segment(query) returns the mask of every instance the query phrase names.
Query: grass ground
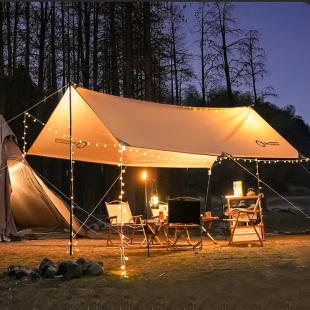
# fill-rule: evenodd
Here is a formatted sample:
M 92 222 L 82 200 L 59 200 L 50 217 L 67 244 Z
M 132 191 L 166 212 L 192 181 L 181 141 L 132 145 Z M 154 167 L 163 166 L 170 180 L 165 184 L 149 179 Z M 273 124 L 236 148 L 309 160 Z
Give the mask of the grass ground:
M 250 247 L 249 244 L 229 246 L 227 241 L 221 238 L 215 246 L 209 239 L 205 239 L 203 249 L 198 251 L 189 250 L 175 251 L 168 251 L 164 248 L 156 246 L 150 247 L 150 258 L 145 247 L 126 247 L 125 252 L 129 259 L 127 263 L 127 279 L 120 279 L 120 250 L 118 246 L 106 247 L 104 240 L 80 238 L 72 257 L 68 255 L 68 239 L 29 240 L 0 244 L 1 257 L 0 271 L 4 272 L 9 265 L 16 264 L 37 268 L 43 258 L 47 257 L 54 261 L 62 261 L 82 257 L 87 260 L 93 260 L 104 263 L 104 274 L 96 278 L 85 277 L 69 281 L 63 280 L 12 280 L 2 275 L 0 282 L 0 297 L 1 309 L 170 309 L 310 309 L 310 235 L 297 235 L 275 236 L 268 235 L 263 247 L 253 243 Z
M 120 246 L 106 246 L 105 235 L 98 235 L 99 239 L 80 238 L 72 256 L 67 253 L 69 249 L 68 239 L 61 235 L 52 235 L 36 240 L 26 240 L 0 244 L 0 310 L 18 309 L 165 309 L 310 309 L 310 237 L 309 233 L 310 225 L 309 219 L 302 214 L 284 208 L 280 205 L 281 211 L 277 210 L 278 206 L 274 200 L 273 207 L 276 212 L 270 210 L 264 213 L 264 220 L 266 231 L 266 240 L 262 247 L 257 243 L 228 246 L 228 236 L 222 221 L 215 223 L 210 233 L 217 239 L 217 245 L 205 236 L 203 250 L 170 250 L 157 246 L 150 246 L 150 258 L 145 247 L 125 247 L 125 253 L 129 259 L 126 264 L 128 279 L 120 278 Z M 98 277 L 86 277 L 70 280 L 14 280 L 3 275 L 8 266 L 13 264 L 37 268 L 45 256 L 55 262 L 81 258 L 103 262 L 104 273 Z

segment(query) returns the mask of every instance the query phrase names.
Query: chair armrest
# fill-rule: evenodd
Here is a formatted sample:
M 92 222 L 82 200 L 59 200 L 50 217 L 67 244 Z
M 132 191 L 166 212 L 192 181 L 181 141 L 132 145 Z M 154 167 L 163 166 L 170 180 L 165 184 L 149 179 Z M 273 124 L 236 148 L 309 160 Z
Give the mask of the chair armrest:
M 117 218 L 117 215 L 108 217 L 106 218 L 111 219 Z
M 132 216 L 132 218 L 138 218 L 143 216 L 141 215 L 134 215 L 136 216 Z

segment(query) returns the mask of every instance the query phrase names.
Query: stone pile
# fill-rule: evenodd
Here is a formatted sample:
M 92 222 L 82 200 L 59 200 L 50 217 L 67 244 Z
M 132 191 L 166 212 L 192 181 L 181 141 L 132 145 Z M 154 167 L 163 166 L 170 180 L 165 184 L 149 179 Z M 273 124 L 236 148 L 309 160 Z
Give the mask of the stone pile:
M 83 275 L 90 276 L 98 276 L 102 274 L 103 270 L 102 266 L 98 263 L 93 261 L 87 261 L 80 257 L 78 260 L 70 260 L 62 262 L 52 262 L 49 258 L 44 258 L 40 264 L 38 269 L 33 269 L 23 266 L 17 265 L 13 265 L 9 266 L 6 272 L 7 275 L 16 279 L 28 278 L 35 279 L 43 278 L 44 279 L 61 279 L 61 278 L 69 280 L 76 278 L 82 277 Z

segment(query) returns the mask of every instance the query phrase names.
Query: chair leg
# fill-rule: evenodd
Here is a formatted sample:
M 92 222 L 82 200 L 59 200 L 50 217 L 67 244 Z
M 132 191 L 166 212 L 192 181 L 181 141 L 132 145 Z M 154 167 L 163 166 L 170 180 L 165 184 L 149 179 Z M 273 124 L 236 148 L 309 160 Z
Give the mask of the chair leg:
M 238 212 L 235 223 L 234 222 L 234 227 L 232 232 L 231 233 L 230 239 L 229 241 L 229 245 L 232 243 L 234 234 L 238 223 L 239 218 L 239 214 L 241 213 Z
M 255 225 L 249 215 L 248 213 L 247 215 L 249 219 L 250 223 L 250 224 L 253 228 L 258 238 L 261 245 L 262 247 L 263 245 L 263 243 L 261 237 L 257 231 L 255 227 Z
M 110 222 L 110 224 L 107 238 L 107 246 L 109 246 L 109 242 L 110 242 L 112 246 L 113 244 L 113 243 L 110 238 L 112 226 Z

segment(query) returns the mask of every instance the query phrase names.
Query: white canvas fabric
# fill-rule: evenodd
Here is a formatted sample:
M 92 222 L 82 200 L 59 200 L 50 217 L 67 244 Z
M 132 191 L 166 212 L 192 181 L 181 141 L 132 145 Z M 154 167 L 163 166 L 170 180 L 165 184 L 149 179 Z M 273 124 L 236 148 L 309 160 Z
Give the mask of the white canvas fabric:
M 211 168 L 218 155 L 225 153 L 236 157 L 259 158 L 299 158 L 298 152 L 250 107 L 228 108 L 194 108 L 155 103 L 124 98 L 105 94 L 77 87 L 71 87 L 73 159 L 77 160 L 111 164 L 119 164 L 121 155 L 119 151 L 119 144 L 125 145 L 122 155 L 122 164 L 130 166 L 155 167 L 200 167 Z M 69 89 L 68 89 L 27 154 L 69 159 L 69 98 Z
M 4 184 L 1 183 L 1 188 L 8 188 L 8 182 L 10 182 L 12 191 L 9 196 L 8 189 L 6 196 L 1 193 L 0 216 L 1 221 L 6 218 L 6 223 L 11 224 L 12 220 L 8 215 L 13 214 L 13 223 L 20 229 L 30 228 L 37 231 L 50 231 L 60 227 L 65 228 L 69 228 L 70 217 L 70 213 L 65 203 L 52 191 L 46 186 L 40 177 L 36 174 L 23 157 L 21 152 L 16 142 L 15 137 L 9 126 L 5 122 L 2 116 L 0 115 L 1 124 L 5 124 L 1 128 L 1 135 L 5 137 L 4 142 L 1 146 L 1 152 L 4 156 L 6 161 L 7 177 Z M 73 222 L 73 229 L 76 231 L 80 228 L 74 217 Z M 6 198 L 6 210 L 2 203 L 2 199 Z M 6 217 L 1 216 L 4 209 Z M 10 234 L 15 234 L 13 229 Z M 79 232 L 83 235 L 83 230 Z

